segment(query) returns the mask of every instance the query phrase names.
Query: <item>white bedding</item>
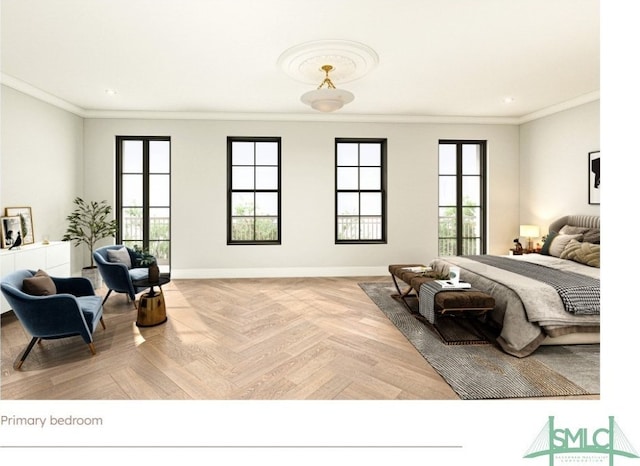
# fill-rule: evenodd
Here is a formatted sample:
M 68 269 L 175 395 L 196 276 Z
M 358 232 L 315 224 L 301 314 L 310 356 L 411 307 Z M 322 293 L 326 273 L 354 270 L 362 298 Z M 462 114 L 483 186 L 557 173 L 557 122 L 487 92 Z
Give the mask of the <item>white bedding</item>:
M 496 307 L 490 316 L 501 328 L 501 333 L 497 341 L 507 353 L 520 357 L 528 356 L 543 343 L 548 343 L 549 337 L 565 337 L 569 335 L 586 334 L 593 335 L 599 333 L 600 315 L 577 315 L 567 312 L 557 291 L 551 286 L 522 275 L 478 262 L 464 256 L 441 257 L 433 261 L 432 267 L 443 272 L 452 264 L 461 268 L 461 280 L 470 282 L 473 287 L 491 294 L 496 300 Z M 600 269 L 557 257 L 537 254 L 526 254 L 518 256 L 504 256 L 514 260 L 531 262 L 561 270 L 583 274 L 589 277 L 599 279 Z

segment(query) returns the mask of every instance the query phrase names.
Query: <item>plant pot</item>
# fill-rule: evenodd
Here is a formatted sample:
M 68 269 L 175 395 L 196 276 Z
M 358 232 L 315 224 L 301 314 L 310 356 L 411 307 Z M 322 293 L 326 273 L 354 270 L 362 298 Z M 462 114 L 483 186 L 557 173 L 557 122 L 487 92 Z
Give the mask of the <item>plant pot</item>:
M 157 283 L 159 280 L 159 276 L 160 272 L 157 263 L 155 263 L 148 266 L 148 279 L 150 283 Z
M 94 289 L 98 289 L 102 287 L 103 281 L 98 269 L 95 265 L 94 267 L 86 267 L 82 269 L 82 276 L 89 279 L 93 285 Z

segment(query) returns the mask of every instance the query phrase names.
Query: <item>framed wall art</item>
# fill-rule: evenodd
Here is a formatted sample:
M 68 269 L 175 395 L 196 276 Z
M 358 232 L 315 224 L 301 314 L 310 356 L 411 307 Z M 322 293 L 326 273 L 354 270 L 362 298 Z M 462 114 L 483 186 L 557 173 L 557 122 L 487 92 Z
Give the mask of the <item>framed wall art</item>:
M 22 243 L 21 222 L 21 218 L 18 216 L 6 216 L 0 218 L 1 230 L 1 244 L 2 248 L 6 248 L 19 247 Z
M 32 218 L 31 207 L 6 207 L 5 210 L 5 215 L 8 217 L 12 217 L 16 216 L 20 217 L 21 225 L 20 229 L 22 238 L 22 244 L 30 244 L 34 243 L 34 235 Z
M 600 205 L 600 151 L 594 151 L 588 153 L 588 180 L 589 184 L 588 191 L 588 203 Z

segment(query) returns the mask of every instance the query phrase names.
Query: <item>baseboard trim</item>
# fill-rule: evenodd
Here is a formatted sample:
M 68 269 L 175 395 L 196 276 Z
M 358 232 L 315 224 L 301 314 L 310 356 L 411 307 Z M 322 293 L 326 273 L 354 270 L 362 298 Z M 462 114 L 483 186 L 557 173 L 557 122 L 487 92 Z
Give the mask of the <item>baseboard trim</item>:
M 171 277 L 177 279 L 237 278 L 275 278 L 298 277 L 308 277 L 375 276 L 382 276 L 388 274 L 388 266 L 372 266 L 368 267 L 301 267 L 279 268 L 234 268 L 214 269 L 210 268 L 204 269 L 180 269 L 172 268 L 171 273 Z

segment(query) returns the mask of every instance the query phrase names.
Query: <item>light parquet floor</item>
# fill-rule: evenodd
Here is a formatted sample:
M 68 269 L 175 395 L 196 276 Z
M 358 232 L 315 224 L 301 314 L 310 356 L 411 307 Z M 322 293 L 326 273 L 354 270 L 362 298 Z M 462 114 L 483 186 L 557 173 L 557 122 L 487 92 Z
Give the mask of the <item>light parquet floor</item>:
M 163 287 L 169 321 L 156 327 L 139 328 L 135 325 L 136 315 L 135 305 L 122 294 L 111 295 L 104 308 L 105 330 L 98 326 L 94 340 L 98 355 L 93 356 L 79 337 L 44 342 L 33 349 L 19 372 L 12 366 L 30 339 L 12 313 L 2 315 L 1 338 L 1 378 L 0 395 L 1 399 L 39 399 L 79 400 L 86 399 L 136 400 L 322 400 L 335 399 L 348 400 L 459 399 L 455 393 L 358 286 L 358 282 L 384 280 L 389 277 L 351 277 L 347 278 L 293 278 L 176 280 Z

